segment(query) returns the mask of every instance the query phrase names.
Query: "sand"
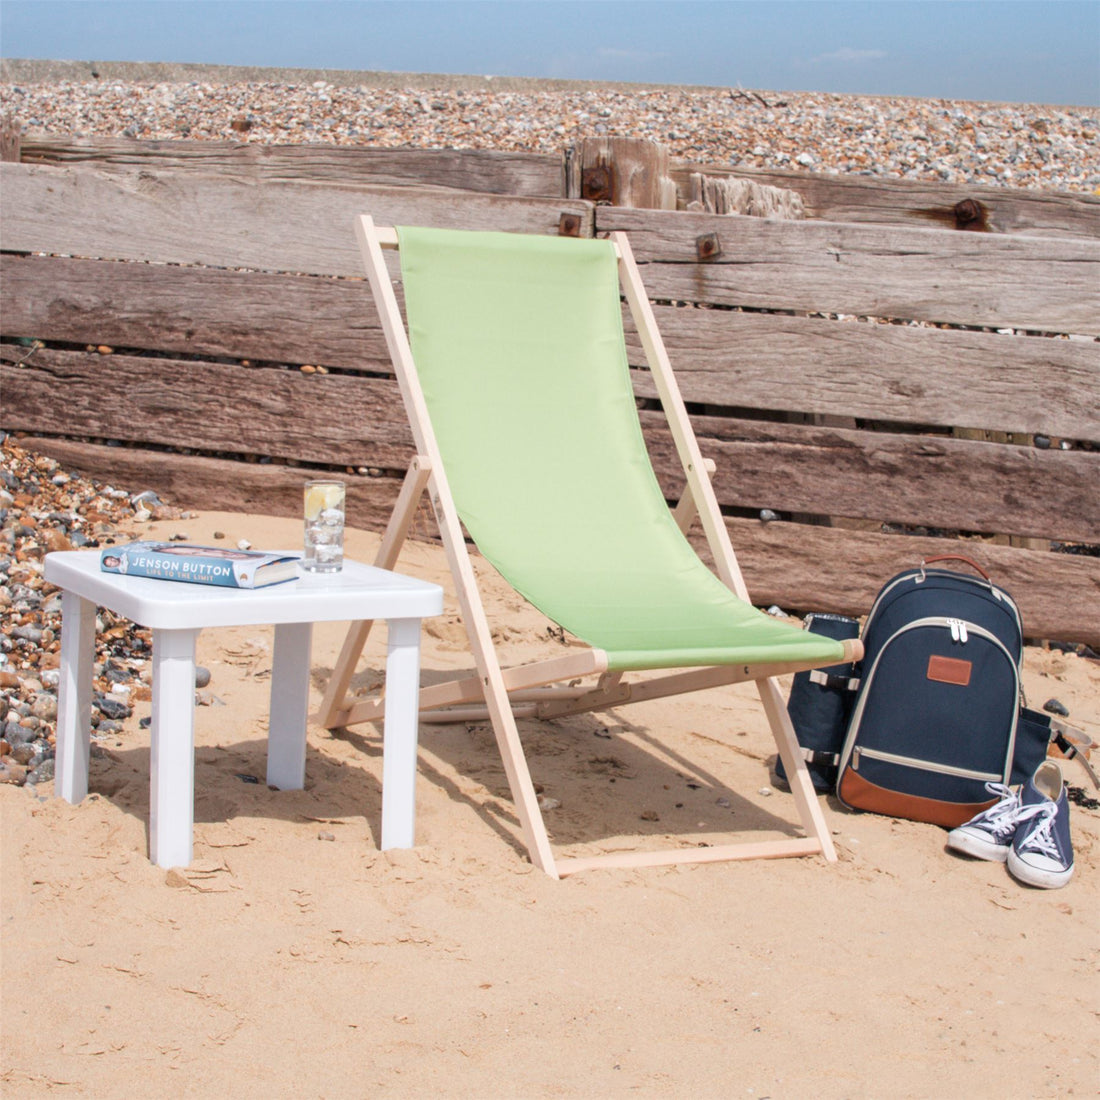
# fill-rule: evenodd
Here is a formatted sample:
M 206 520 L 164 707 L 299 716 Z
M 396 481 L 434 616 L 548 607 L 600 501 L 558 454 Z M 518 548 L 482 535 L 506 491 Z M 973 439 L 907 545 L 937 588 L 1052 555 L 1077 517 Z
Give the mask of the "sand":
M 1100 1027 L 1096 979 L 1100 900 L 1100 812 L 1072 807 L 1077 875 L 1062 891 L 1021 887 L 1000 866 L 948 854 L 943 829 L 824 806 L 840 858 L 833 866 L 814 858 L 583 874 L 553 882 L 523 858 L 502 770 L 488 726 L 422 727 L 416 849 L 378 851 L 381 761 L 377 728 L 309 732 L 306 790 L 280 793 L 263 785 L 271 630 L 243 628 L 204 631 L 197 651 L 219 704 L 196 709 L 195 863 L 167 871 L 147 861 L 148 733 L 139 726 L 146 702 L 92 761 L 90 797 L 76 807 L 53 797 L 52 782 L 32 790 L 1 786 L 3 1096 L 466 1097 L 1036 1097 L 1096 1094 L 1100 1076 Z M 732 832 L 789 835 L 796 819 L 789 796 L 773 786 L 774 749 L 753 690 L 740 687 L 523 728 L 535 779 L 560 806 L 546 815 L 556 843 L 570 851 L 631 847 L 676 830 L 701 839 Z M 1055 695 L 1094 739 L 1100 734 L 1100 663 L 1035 647 L 1026 653 L 1025 686 L 1034 706 Z M 200 512 L 193 519 L 141 526 L 141 532 L 207 541 L 217 529 L 260 546 L 297 545 L 300 525 L 288 519 Z M 561 650 L 542 619 L 485 569 L 489 601 L 509 653 L 519 656 Z M 469 665 L 451 592 L 445 613 L 424 630 L 424 678 Z M 344 635 L 340 623 L 314 629 L 315 704 Z M 400 563 L 408 571 L 445 582 L 444 556 L 435 546 L 411 544 Z M 350 555 L 370 561 L 378 536 L 349 531 Z M 378 682 L 382 649 L 372 640 L 358 684 Z M 1085 786 L 1083 769 L 1065 762 L 1066 779 Z

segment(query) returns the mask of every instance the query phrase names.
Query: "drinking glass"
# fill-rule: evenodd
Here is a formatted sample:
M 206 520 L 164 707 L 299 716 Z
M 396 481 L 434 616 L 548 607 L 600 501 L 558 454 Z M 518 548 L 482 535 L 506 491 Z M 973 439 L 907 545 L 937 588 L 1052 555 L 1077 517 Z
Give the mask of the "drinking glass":
M 315 573 L 336 572 L 342 570 L 345 509 L 345 484 L 341 481 L 316 479 L 305 482 L 304 491 L 304 555 L 300 563 L 303 570 Z

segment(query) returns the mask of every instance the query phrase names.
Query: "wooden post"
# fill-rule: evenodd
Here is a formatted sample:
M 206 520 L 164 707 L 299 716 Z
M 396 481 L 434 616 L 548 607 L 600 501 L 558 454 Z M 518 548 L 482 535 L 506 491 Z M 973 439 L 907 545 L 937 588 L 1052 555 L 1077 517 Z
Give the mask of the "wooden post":
M 751 216 L 790 220 L 805 219 L 805 208 L 801 195 L 795 190 L 780 188 L 741 178 L 711 176 L 701 172 L 692 172 L 689 178 L 690 192 L 685 206 L 686 210 L 722 214 L 735 213 Z
M 647 139 L 625 138 L 586 138 L 566 156 L 566 197 L 581 198 L 594 202 L 634 208 L 677 210 L 677 194 L 675 182 L 670 178 L 670 161 L 667 147 Z
M 6 114 L 0 122 L 0 161 L 18 162 L 21 158 L 21 126 L 14 117 Z

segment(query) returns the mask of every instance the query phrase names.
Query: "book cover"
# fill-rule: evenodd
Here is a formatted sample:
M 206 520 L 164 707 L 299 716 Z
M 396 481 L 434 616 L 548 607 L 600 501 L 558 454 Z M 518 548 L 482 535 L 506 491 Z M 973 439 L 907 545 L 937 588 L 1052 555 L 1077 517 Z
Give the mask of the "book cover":
M 179 542 L 137 541 L 125 545 L 108 547 L 101 551 L 100 566 L 103 571 L 182 582 L 242 588 L 256 588 L 291 580 L 298 576 L 298 555 L 282 553 L 202 546 Z

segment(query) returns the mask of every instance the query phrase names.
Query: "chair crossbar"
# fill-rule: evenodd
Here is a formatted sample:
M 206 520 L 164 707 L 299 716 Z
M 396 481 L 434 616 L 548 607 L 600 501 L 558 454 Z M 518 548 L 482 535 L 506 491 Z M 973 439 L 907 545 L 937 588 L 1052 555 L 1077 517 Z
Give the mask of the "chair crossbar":
M 563 877 L 575 873 L 604 868 L 644 868 L 670 865 L 797 857 L 823 854 L 823 848 L 818 840 L 810 838 L 793 838 L 771 841 L 746 841 L 733 844 L 651 851 L 616 852 L 584 857 L 559 857 L 556 862 L 557 873 Z

